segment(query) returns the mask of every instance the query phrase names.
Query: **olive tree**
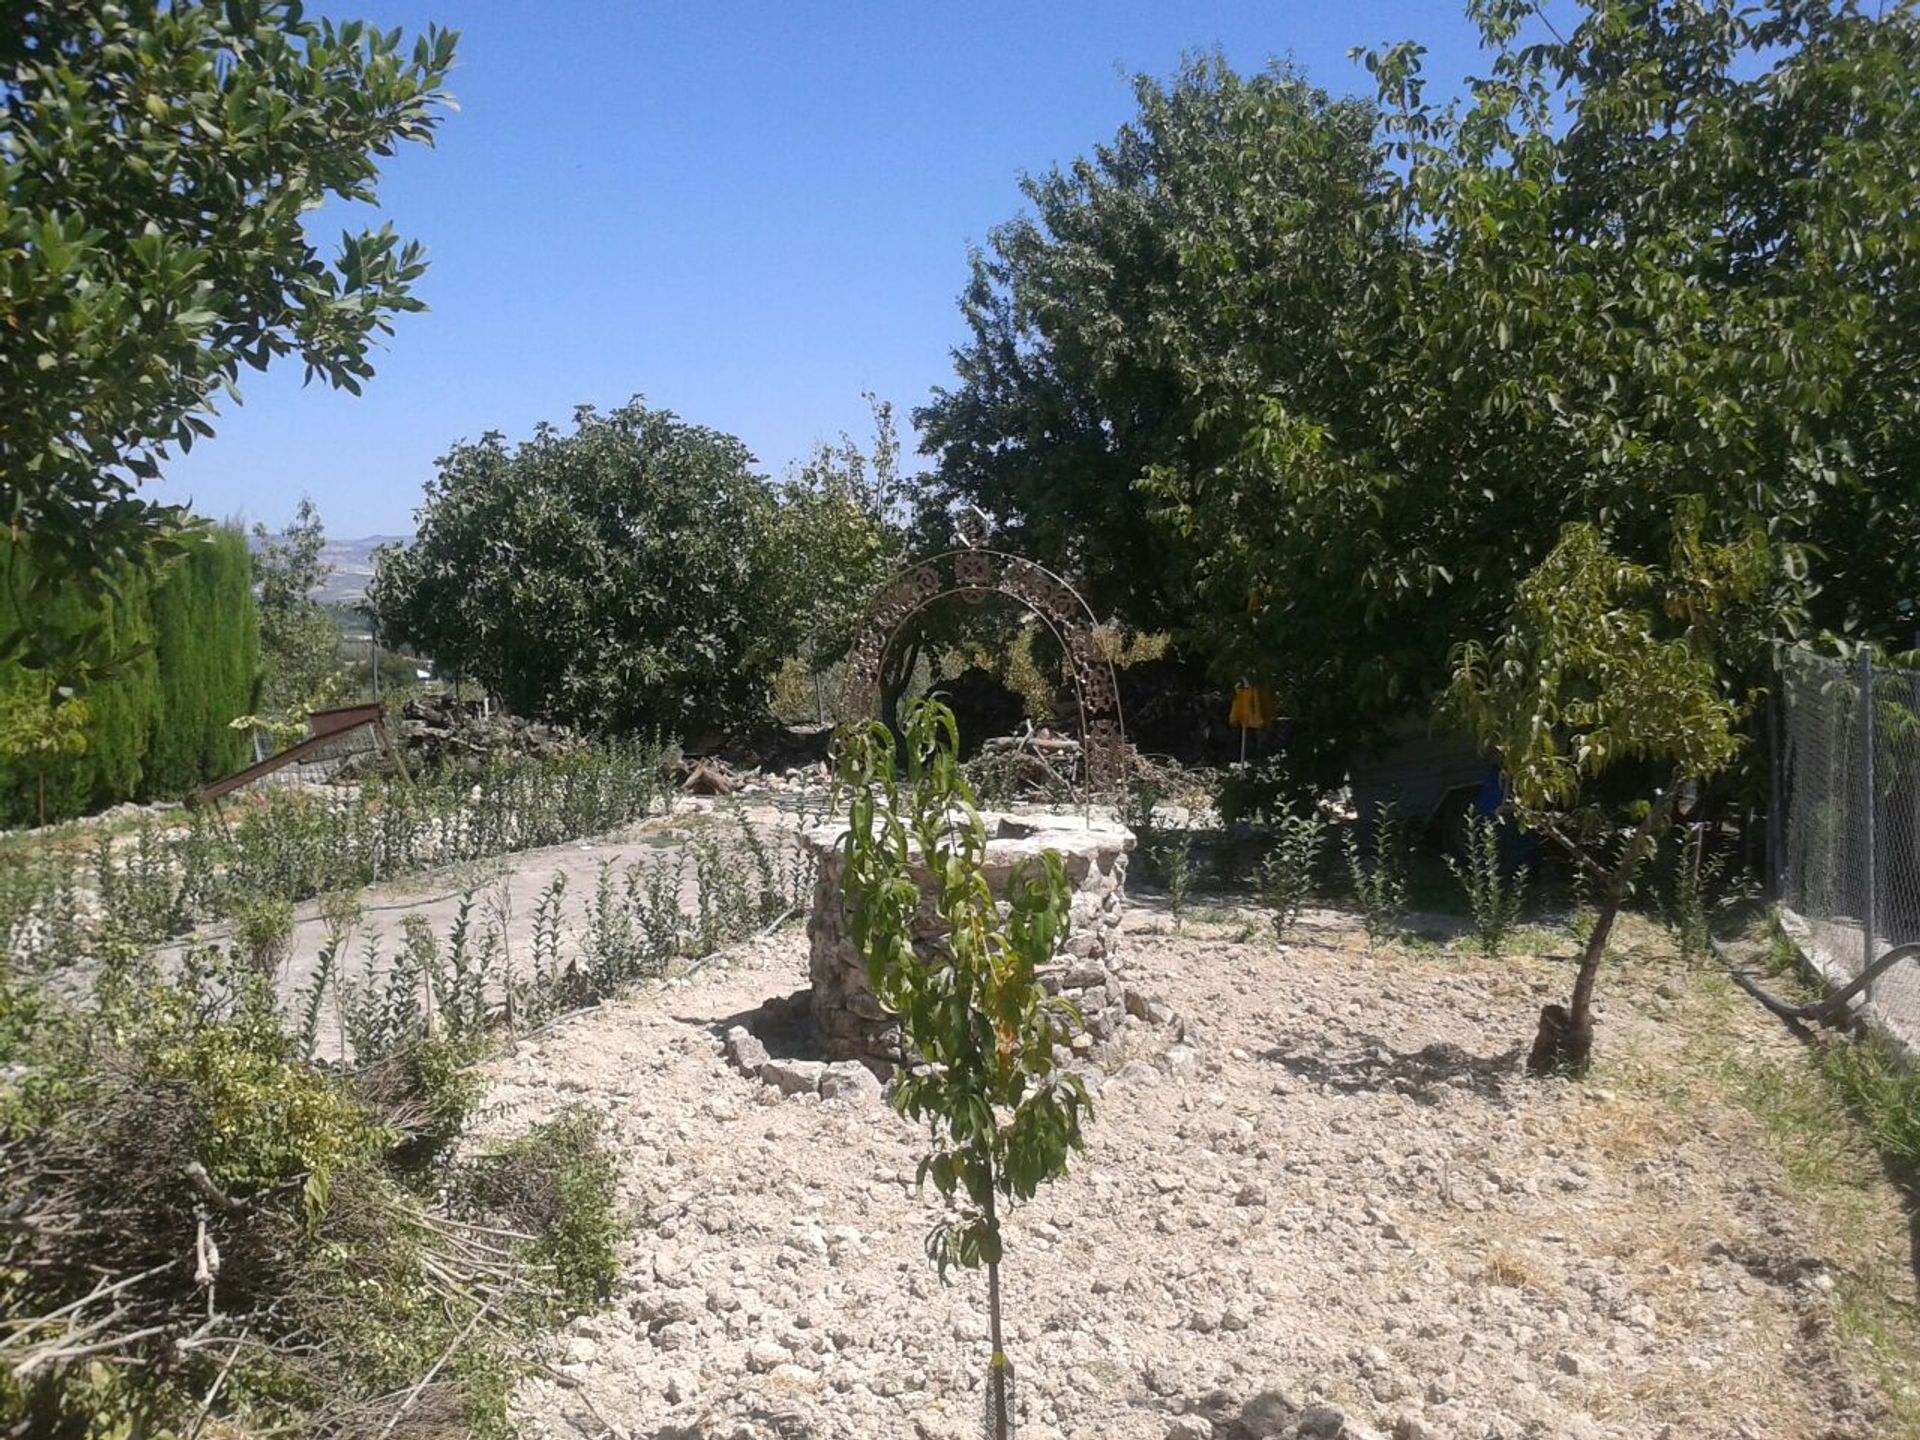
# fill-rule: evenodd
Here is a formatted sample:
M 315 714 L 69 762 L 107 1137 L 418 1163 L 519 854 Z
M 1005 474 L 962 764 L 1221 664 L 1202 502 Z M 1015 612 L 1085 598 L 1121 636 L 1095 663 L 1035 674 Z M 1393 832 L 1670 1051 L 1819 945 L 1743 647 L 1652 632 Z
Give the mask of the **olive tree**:
M 346 232 L 330 259 L 308 237 L 310 212 L 329 198 L 373 202 L 378 162 L 404 143 L 430 141 L 447 98 L 439 88 L 453 63 L 456 35 L 432 26 L 408 46 L 400 31 L 307 17 L 297 0 L 234 0 L 125 5 L 105 0 L 30 0 L 7 7 L 0 42 L 0 384 L 7 403 L 0 424 L 0 521 L 25 548 L 37 589 L 22 607 L 72 584 L 104 584 L 114 562 L 140 561 L 182 518 L 136 493 L 170 455 L 211 434 L 212 402 L 242 371 L 298 355 L 310 377 L 354 392 L 373 373 L 367 352 L 399 313 L 422 308 L 412 289 L 426 267 L 421 248 L 384 227 Z M 34 628 L 22 625 L 15 651 L 37 665 L 61 660 Z
M 1569 1004 L 1544 1006 L 1528 1065 L 1534 1073 L 1587 1071 L 1592 1044 L 1592 994 L 1612 929 L 1643 865 L 1690 789 L 1727 766 L 1738 751 L 1747 698 L 1729 689 L 1723 675 L 1744 634 L 1741 611 L 1762 602 L 1775 563 L 1757 532 L 1717 544 L 1699 536 L 1699 507 L 1691 507 L 1666 571 L 1619 558 L 1592 524 L 1571 523 L 1547 558 L 1519 584 L 1506 626 L 1490 643 L 1466 642 L 1455 650 L 1452 681 L 1441 714 L 1487 747 L 1499 759 L 1511 811 L 1522 825 L 1558 844 L 1590 884 L 1597 914 L 1584 946 Z
M 1000 1286 L 1002 1204 L 1030 1199 L 1042 1184 L 1065 1173 L 1070 1155 L 1084 1147 L 1082 1129 L 1091 1107 L 1083 1082 L 1054 1060 L 1055 1037 L 1074 1016 L 1069 1004 L 1047 994 L 1035 974 L 1067 938 L 1070 893 L 1060 856 L 1049 850 L 1011 875 L 1003 911 L 988 885 L 984 862 L 987 836 L 972 793 L 958 769 L 959 736 L 952 712 L 935 700 L 910 703 L 899 740 L 878 721 L 841 732 L 838 776 L 850 802 L 845 879 L 851 933 L 866 961 L 872 994 L 894 1015 L 916 1059 L 893 1089 L 894 1107 L 928 1126 L 932 1149 L 919 1165 L 920 1182 L 930 1179 L 949 1208 L 926 1245 L 943 1281 L 952 1266 L 987 1267 L 992 1354 L 988 1385 L 990 1432 L 1000 1440 L 1011 1433 L 1011 1369 L 1003 1344 Z M 924 899 L 915 866 L 928 876 L 938 939 L 916 941 Z

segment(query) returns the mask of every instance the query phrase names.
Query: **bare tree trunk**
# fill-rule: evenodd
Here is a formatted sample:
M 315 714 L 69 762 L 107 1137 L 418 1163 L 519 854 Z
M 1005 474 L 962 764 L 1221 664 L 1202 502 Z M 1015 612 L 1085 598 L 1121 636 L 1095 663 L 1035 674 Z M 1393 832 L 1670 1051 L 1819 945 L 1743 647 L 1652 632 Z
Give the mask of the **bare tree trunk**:
M 918 664 L 922 649 L 919 640 L 915 639 L 898 648 L 890 648 L 882 667 L 879 719 L 897 735 L 900 729 L 900 705 Z
M 1591 1007 L 1595 984 L 1617 916 L 1631 890 L 1646 850 L 1669 815 L 1678 786 L 1671 786 L 1655 798 L 1645 818 L 1630 836 L 1614 869 L 1610 873 L 1554 824 L 1545 824 L 1546 831 L 1572 854 L 1576 863 L 1602 882 L 1601 903 L 1581 959 L 1569 1005 L 1556 1004 L 1543 1005 L 1527 1068 L 1534 1076 L 1562 1073 L 1582 1078 L 1590 1069 L 1593 1034 Z
M 1591 1000 L 1596 978 L 1623 896 L 1611 889 L 1600 907 L 1583 953 L 1570 1005 L 1548 1004 L 1542 1008 L 1539 1025 L 1528 1061 L 1528 1070 L 1537 1076 L 1561 1072 L 1583 1077 L 1590 1068 L 1592 1040 Z

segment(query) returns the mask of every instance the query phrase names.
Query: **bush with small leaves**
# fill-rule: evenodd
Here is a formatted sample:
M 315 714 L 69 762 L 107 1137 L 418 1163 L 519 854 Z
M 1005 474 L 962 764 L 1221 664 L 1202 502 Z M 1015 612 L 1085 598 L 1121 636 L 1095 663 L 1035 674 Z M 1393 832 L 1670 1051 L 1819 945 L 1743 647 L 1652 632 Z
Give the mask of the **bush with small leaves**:
M 1407 846 L 1399 817 L 1389 803 L 1377 807 L 1370 848 L 1364 851 L 1357 827 L 1346 831 L 1343 843 L 1346 868 L 1370 945 L 1397 933 L 1407 905 Z
M 1465 845 L 1463 858 L 1447 857 L 1447 864 L 1464 889 L 1473 921 L 1478 948 L 1489 957 L 1499 955 L 1520 921 L 1525 905 L 1526 871 L 1518 868 L 1510 877 L 1501 852 L 1500 826 L 1494 818 L 1470 811 L 1465 820 Z
M 1284 943 L 1314 891 L 1316 869 L 1324 843 L 1327 825 L 1317 810 L 1289 811 L 1276 822 L 1274 844 L 1260 864 L 1257 874 L 1257 888 L 1260 904 L 1268 914 L 1277 940 Z

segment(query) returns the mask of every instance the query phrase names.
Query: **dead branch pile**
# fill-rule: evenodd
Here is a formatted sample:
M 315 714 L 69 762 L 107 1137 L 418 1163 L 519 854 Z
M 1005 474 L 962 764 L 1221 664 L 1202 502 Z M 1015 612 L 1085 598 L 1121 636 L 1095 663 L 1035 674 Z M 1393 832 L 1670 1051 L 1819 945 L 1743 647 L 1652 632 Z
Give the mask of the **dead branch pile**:
M 268 1006 L 210 1007 L 159 984 L 143 989 L 133 1013 L 105 1003 L 99 1013 L 65 1016 L 26 1062 L 9 1054 L 0 1114 L 0 1436 L 90 1435 L 104 1416 L 124 1416 L 134 1431 L 197 1434 L 212 1416 L 233 1413 L 312 1435 L 468 1434 L 468 1383 L 476 1366 L 496 1364 L 500 1342 L 556 1306 L 555 1267 L 541 1237 L 473 1199 L 446 1165 L 409 1174 L 394 1157 L 422 1157 L 417 1117 L 440 1108 L 382 1085 L 379 1110 L 350 1075 L 324 1072 L 292 1054 Z M 553 1170 L 553 1154 L 530 1154 L 527 1163 Z M 575 1152 L 594 1137 L 568 1136 Z

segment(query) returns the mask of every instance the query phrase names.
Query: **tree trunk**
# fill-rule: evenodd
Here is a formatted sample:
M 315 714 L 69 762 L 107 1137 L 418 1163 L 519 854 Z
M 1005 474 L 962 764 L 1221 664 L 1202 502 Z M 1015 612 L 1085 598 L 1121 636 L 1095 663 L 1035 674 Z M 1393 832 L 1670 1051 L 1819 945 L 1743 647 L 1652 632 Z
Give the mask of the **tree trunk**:
M 883 660 L 878 718 L 897 736 L 900 732 L 900 704 L 916 670 L 922 647 L 917 639 L 898 647 L 890 647 L 887 657 Z
M 990 1258 L 987 1263 L 989 1290 L 989 1319 L 992 1354 L 986 1392 L 987 1434 L 990 1440 L 1013 1440 L 1015 1423 L 1012 1367 L 1004 1351 L 999 1266 L 997 1258 Z M 998 1230 L 993 1191 L 989 1184 L 985 1208 L 987 1224 L 993 1241 L 994 1251 L 998 1250 Z
M 1591 999 L 1599 967 L 1603 959 L 1610 933 L 1623 900 L 1623 891 L 1611 886 L 1598 913 L 1584 950 L 1570 1005 L 1548 1004 L 1542 1008 L 1539 1025 L 1528 1060 L 1528 1071 L 1536 1076 L 1560 1073 L 1583 1077 L 1590 1067 L 1592 1040 Z
M 1629 838 L 1613 871 L 1606 875 L 1600 906 L 1583 954 L 1569 1006 L 1550 1004 L 1542 1007 L 1539 1024 L 1528 1061 L 1529 1072 L 1536 1075 L 1561 1073 L 1583 1078 L 1590 1068 L 1592 1038 L 1591 997 L 1614 921 L 1631 890 L 1647 847 L 1666 822 L 1678 792 L 1677 782 L 1657 794 L 1644 819 Z M 1592 873 L 1602 873 L 1577 845 L 1556 828 L 1549 831 Z

